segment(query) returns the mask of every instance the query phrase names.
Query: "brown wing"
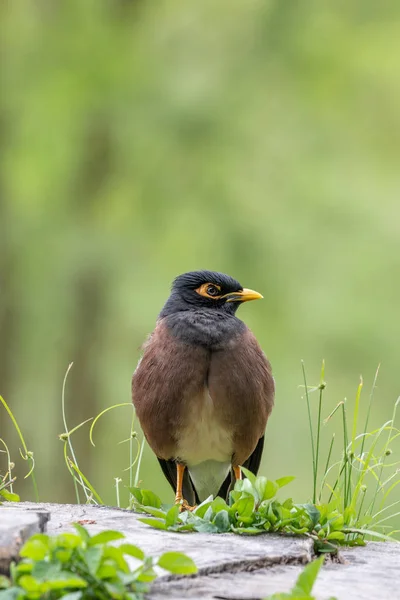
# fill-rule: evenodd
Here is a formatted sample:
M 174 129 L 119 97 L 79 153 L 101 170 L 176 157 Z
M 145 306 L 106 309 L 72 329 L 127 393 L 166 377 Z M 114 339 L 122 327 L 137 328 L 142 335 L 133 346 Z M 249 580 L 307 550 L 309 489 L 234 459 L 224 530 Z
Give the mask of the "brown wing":
M 158 458 L 168 460 L 177 456 L 176 433 L 182 425 L 186 407 L 186 400 L 196 396 L 204 386 L 209 364 L 209 352 L 200 346 L 189 345 L 180 341 L 169 332 L 162 319 L 145 345 L 143 356 L 133 376 L 132 383 L 132 399 L 143 431 L 150 446 Z
M 233 432 L 233 443 L 234 453 L 232 459 L 232 465 L 243 465 L 249 458 L 255 450 L 259 441 L 263 437 L 268 419 L 274 403 L 274 381 L 272 376 L 270 363 L 261 349 L 255 337 L 250 330 L 246 330 L 237 340 L 235 344 L 223 350 L 213 353 L 211 361 L 208 379 L 208 387 L 220 420 L 224 422 L 229 430 Z M 258 465 L 262 452 L 257 459 Z

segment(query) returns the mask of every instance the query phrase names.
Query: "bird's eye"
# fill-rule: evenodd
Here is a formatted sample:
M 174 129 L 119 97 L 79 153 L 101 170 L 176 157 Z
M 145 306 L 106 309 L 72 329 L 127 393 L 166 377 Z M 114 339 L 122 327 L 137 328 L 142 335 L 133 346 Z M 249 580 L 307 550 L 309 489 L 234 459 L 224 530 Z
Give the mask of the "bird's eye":
M 207 298 L 216 298 L 220 297 L 221 293 L 221 289 L 219 285 L 210 283 L 205 283 L 195 290 L 198 294 Z
M 219 295 L 220 291 L 215 285 L 208 285 L 206 289 L 207 294 L 210 296 L 214 297 Z

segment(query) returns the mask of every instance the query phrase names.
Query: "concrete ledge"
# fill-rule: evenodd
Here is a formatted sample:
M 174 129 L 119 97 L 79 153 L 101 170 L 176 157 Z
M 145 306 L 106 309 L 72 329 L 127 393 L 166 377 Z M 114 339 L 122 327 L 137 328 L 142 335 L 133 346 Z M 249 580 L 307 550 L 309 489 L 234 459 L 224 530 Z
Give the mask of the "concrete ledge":
M 313 559 L 312 541 L 306 538 L 287 537 L 269 534 L 245 537 L 229 534 L 175 533 L 155 530 L 139 522 L 136 514 L 122 509 L 84 505 L 71 505 L 20 503 L 17 508 L 8 504 L 0 508 L 0 563 L 13 560 L 21 545 L 29 535 L 46 527 L 48 533 L 55 534 L 73 530 L 72 523 L 80 520 L 92 535 L 106 529 L 116 529 L 124 533 L 128 541 L 139 546 L 148 554 L 156 556 L 166 551 L 177 550 L 187 553 L 199 567 L 198 575 L 184 578 L 164 575 L 153 584 L 148 600 L 160 600 L 164 598 L 171 600 L 208 600 L 215 599 L 240 600 L 258 600 L 273 593 L 288 591 L 293 585 L 303 565 Z M 323 567 L 314 589 L 317 600 L 324 600 L 333 596 L 340 600 L 393 600 L 400 597 L 400 543 L 370 543 L 364 548 L 346 549 L 341 552 L 342 564 L 328 563 Z M 7 551 L 3 551 L 2 540 L 8 540 Z
M 7 574 L 8 572 L 10 563 L 18 559 L 20 549 L 26 540 L 35 533 L 44 532 L 46 524 L 50 517 L 50 512 L 44 509 L 38 509 L 30 511 L 21 509 L 13 503 L 12 505 L 0 506 L 0 574 Z

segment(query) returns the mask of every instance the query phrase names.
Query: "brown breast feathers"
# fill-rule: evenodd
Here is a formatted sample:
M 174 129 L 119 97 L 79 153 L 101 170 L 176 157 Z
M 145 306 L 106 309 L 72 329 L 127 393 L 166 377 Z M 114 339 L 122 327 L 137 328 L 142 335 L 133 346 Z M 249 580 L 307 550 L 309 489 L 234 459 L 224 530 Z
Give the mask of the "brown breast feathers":
M 253 451 L 259 439 L 264 433 L 268 418 L 273 406 L 274 386 L 270 365 L 252 333 L 248 330 L 230 342 L 226 348 L 212 351 L 202 346 L 189 344 L 180 341 L 169 332 L 162 319 L 145 345 L 143 357 L 134 374 L 132 382 L 132 395 L 137 414 L 148 443 L 158 457 L 166 459 L 177 458 L 179 451 L 179 436 L 187 425 L 189 413 L 196 414 L 202 398 L 212 398 L 215 427 L 223 428 L 231 434 L 233 452 L 233 464 L 243 464 Z M 195 419 L 191 419 L 191 426 L 196 423 Z

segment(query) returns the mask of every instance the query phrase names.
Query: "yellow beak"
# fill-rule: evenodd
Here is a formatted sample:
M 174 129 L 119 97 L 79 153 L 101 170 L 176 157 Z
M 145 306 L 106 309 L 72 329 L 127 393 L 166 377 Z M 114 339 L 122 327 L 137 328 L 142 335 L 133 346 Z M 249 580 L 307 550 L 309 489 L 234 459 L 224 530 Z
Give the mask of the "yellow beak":
M 253 290 L 244 288 L 242 291 L 234 292 L 227 294 L 223 296 L 227 302 L 244 302 L 252 300 L 261 299 L 264 297 L 261 294 Z

